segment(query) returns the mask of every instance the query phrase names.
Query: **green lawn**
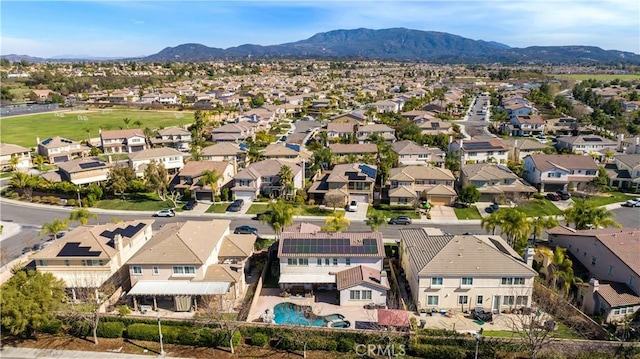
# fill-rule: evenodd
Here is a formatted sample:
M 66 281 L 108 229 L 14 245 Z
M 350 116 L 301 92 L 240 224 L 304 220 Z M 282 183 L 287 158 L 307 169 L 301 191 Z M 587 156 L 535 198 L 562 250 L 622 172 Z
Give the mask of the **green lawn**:
M 126 196 L 124 200 L 120 199 L 111 199 L 101 200 L 96 203 L 95 207 L 103 209 L 131 211 L 157 211 L 159 210 L 173 207 L 173 204 L 169 201 L 161 201 L 155 193 L 143 193 L 139 194 L 131 194 Z M 180 211 L 177 207 L 175 211 Z
M 633 196 L 630 196 L 620 192 L 612 192 L 610 196 L 593 196 L 587 198 L 586 202 L 592 204 L 596 206 L 602 206 L 613 203 L 624 202 L 628 200 L 637 197 Z
M 454 212 L 455 212 L 457 218 L 462 220 L 467 219 L 480 219 L 482 218 L 476 206 L 471 206 L 468 208 L 454 208 Z
M 246 214 L 257 214 L 262 213 L 267 210 L 268 203 L 253 203 L 246 212 Z
M 585 339 L 580 334 L 560 322 L 557 322 L 558 327 L 556 331 L 552 335 L 553 338 L 568 339 Z M 486 337 L 514 338 L 520 337 L 516 332 L 505 330 L 483 330 L 482 335 Z
M 2 118 L 2 142 L 16 144 L 28 147 L 36 147 L 36 136 L 42 140 L 54 136 L 60 136 L 80 141 L 92 137 L 99 137 L 99 128 L 108 129 L 114 129 L 127 128 L 122 119 L 127 118 L 131 119 L 130 128 L 134 127 L 133 123 L 137 120 L 142 122 L 141 128 L 149 127 L 151 129 L 187 124 L 193 122 L 193 113 L 178 111 L 151 111 L 115 109 L 110 113 L 103 114 L 100 109 L 78 112 L 65 112 L 65 117 L 55 117 L 53 113 L 44 113 L 24 116 L 6 117 Z M 78 115 L 87 116 L 89 121 L 78 121 Z M 182 118 L 176 118 L 175 114 L 182 115 Z
M 526 203 L 516 207 L 516 210 L 523 212 L 529 217 L 548 216 L 561 215 L 562 211 L 555 206 L 552 202 L 546 199 L 537 200 L 533 199 Z
M 597 80 L 608 81 L 616 79 L 625 80 L 636 80 L 640 79 L 640 74 L 559 74 L 551 76 L 562 79 L 576 80 L 585 81 L 583 80 L 593 79 Z
M 230 204 L 231 203 L 213 203 L 206 211 L 206 213 L 225 213 Z
M 407 207 L 397 207 L 385 205 L 382 205 L 378 207 L 370 206 L 368 207 L 367 216 L 371 216 L 374 211 L 382 212 L 386 218 L 392 218 L 398 216 L 407 216 L 414 219 L 419 219 L 420 217 L 418 213 L 416 213 L 415 209 Z

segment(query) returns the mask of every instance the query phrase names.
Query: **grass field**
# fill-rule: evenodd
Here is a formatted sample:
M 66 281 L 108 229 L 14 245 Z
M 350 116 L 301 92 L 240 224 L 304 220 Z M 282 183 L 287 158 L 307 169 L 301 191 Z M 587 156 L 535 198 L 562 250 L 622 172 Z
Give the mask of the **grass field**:
M 230 204 L 231 203 L 215 203 L 210 206 L 206 211 L 206 213 L 225 213 Z
M 557 207 L 549 200 L 545 199 L 538 200 L 534 199 L 524 204 L 518 205 L 515 209 L 521 212 L 524 212 L 528 217 L 549 216 L 561 215 L 562 211 Z
M 2 118 L 0 123 L 2 132 L 2 142 L 16 144 L 27 147 L 36 147 L 36 136 L 42 140 L 55 136 L 60 136 L 80 141 L 85 140 L 89 137 L 99 137 L 99 128 L 114 130 L 127 127 L 123 119 L 130 118 L 129 128 L 134 128 L 133 122 L 138 121 L 142 123 L 141 128 L 147 127 L 151 129 L 187 124 L 193 121 L 193 112 L 128 110 L 113 109 L 111 113 L 103 113 L 100 109 L 81 112 L 65 112 L 65 117 L 56 117 L 53 112 Z M 89 119 L 84 121 L 78 119 L 78 115 L 85 116 Z M 175 114 L 180 114 L 184 117 L 177 119 Z
M 454 208 L 454 212 L 455 212 L 457 218 L 462 220 L 467 219 L 480 219 L 482 218 L 476 206 L 471 206 L 468 208 Z
M 613 203 L 625 202 L 630 199 L 636 198 L 636 196 L 630 196 L 620 192 L 611 192 L 611 196 L 591 196 L 586 199 L 586 202 L 593 205 L 598 207 Z
M 125 200 L 119 199 L 107 199 L 98 201 L 95 206 L 97 208 L 113 210 L 132 211 L 159 211 L 159 210 L 173 207 L 173 204 L 169 201 L 161 201 L 156 193 L 141 193 L 137 194 L 131 194 L 126 196 Z M 177 207 L 176 212 L 180 212 L 182 210 Z
M 640 80 L 640 74 L 557 74 L 552 76 L 561 79 L 574 80 L 578 80 L 582 81 L 590 79 L 609 81 L 616 79 L 625 80 Z

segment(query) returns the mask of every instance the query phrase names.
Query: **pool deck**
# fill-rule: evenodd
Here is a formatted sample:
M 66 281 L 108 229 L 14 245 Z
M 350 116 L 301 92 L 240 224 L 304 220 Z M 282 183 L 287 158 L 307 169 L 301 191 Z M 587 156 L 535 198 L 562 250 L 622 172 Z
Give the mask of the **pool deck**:
M 377 311 L 364 309 L 362 306 L 341 306 L 324 302 L 315 302 L 316 298 L 286 298 L 280 297 L 280 289 L 274 288 L 263 288 L 255 306 L 251 308 L 251 310 L 247 318 L 248 322 L 260 321 L 260 317 L 268 308 L 272 313 L 275 305 L 287 302 L 302 306 L 311 306 L 313 313 L 319 316 L 325 316 L 333 314 L 342 314 L 347 321 L 351 322 L 352 328 L 356 322 L 377 322 Z

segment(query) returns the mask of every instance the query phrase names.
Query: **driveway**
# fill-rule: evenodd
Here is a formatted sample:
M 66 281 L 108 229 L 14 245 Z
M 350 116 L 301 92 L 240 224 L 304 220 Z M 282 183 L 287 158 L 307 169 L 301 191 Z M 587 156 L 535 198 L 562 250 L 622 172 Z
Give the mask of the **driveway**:
M 357 221 L 365 221 L 367 218 L 367 213 L 369 204 L 367 203 L 358 203 L 357 211 L 355 212 L 346 212 L 345 216 L 348 220 L 352 222 Z
M 457 217 L 453 208 L 454 207 L 444 206 L 440 206 L 442 205 L 438 206 L 433 206 L 430 211 L 432 221 L 433 220 L 457 220 Z

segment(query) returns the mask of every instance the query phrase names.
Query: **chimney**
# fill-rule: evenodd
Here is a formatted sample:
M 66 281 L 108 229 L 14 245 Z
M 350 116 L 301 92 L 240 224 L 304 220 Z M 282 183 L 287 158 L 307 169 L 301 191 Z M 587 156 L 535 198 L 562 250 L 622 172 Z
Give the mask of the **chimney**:
M 527 247 L 525 250 L 525 254 L 524 259 L 527 265 L 527 266 L 532 267 L 535 254 L 535 252 L 534 248 L 530 247 Z
M 123 240 L 122 235 L 118 233 L 114 237 L 114 247 L 118 252 L 122 251 L 123 247 Z
M 384 270 L 383 269 L 380 273 L 380 284 L 382 285 L 386 285 L 388 286 L 389 282 L 388 284 L 387 272 Z
M 598 291 L 599 289 L 599 282 L 597 279 L 593 278 L 592 277 L 589 281 L 589 286 L 591 290 L 592 293 L 594 293 Z
M 39 145 L 40 143 L 40 138 L 38 137 L 36 137 L 36 143 L 37 141 L 36 145 Z
M 620 150 L 622 149 L 621 145 L 622 147 L 622 142 L 624 139 L 624 134 L 618 134 L 617 137 L 617 141 L 618 149 Z

